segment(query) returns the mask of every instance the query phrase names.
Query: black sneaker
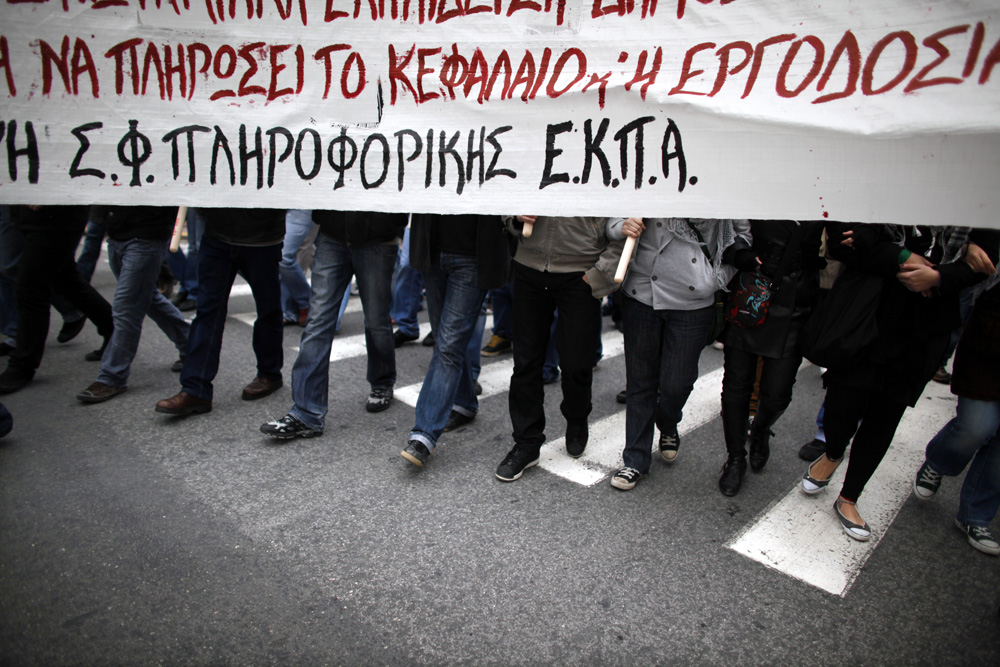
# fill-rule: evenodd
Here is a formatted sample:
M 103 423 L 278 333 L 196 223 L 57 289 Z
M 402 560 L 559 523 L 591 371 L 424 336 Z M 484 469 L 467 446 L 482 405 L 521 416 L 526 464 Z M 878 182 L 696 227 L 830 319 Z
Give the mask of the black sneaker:
M 378 387 L 372 389 L 367 401 L 366 408 L 367 411 L 373 413 L 384 411 L 390 406 L 393 395 L 393 387 Z
M 28 372 L 24 371 L 17 367 L 8 364 L 7 368 L 0 376 L 0 394 L 6 394 L 13 393 L 21 389 L 27 385 L 33 380 L 34 371 Z
M 680 441 L 679 435 L 675 430 L 672 434 L 660 433 L 659 448 L 661 457 L 667 464 L 672 464 L 677 458 Z
M 584 453 L 589 437 L 588 425 L 586 421 L 576 424 L 568 423 L 565 438 L 565 443 L 567 454 L 574 458 L 578 458 Z
M 509 482 L 514 481 L 520 478 L 524 470 L 535 465 L 539 462 L 539 454 L 537 450 L 533 451 L 523 448 L 519 445 L 515 445 L 500 464 L 497 469 L 495 474 L 498 479 L 505 482 Z
M 393 333 L 394 347 L 398 348 L 407 343 L 417 340 L 419 336 L 417 335 L 410 335 L 398 329 Z
M 801 447 L 798 453 L 799 458 L 811 463 L 824 454 L 826 450 L 826 443 L 823 441 L 818 439 L 814 439 Z
M 622 490 L 631 490 L 644 475 L 634 468 L 626 467 L 619 470 L 611 479 L 611 485 L 615 488 Z
M 469 416 L 455 410 L 452 410 L 448 420 L 442 432 L 449 432 L 468 424 L 475 420 L 475 415 Z
M 110 336 L 103 340 L 103 342 L 100 348 L 87 353 L 84 355 L 85 360 L 93 362 L 97 361 L 101 361 L 104 352 L 108 345 L 110 341 Z
M 72 321 L 64 321 L 64 322 L 57 336 L 57 342 L 61 343 L 65 343 L 70 341 L 80 333 L 84 327 L 87 321 L 86 317 L 81 316 L 79 319 Z
M 987 527 L 973 526 L 964 524 L 956 518 L 955 522 L 957 527 L 965 534 L 970 545 L 982 552 L 991 555 L 1000 555 L 1000 544 L 992 535 Z
M 409 462 L 419 467 L 423 467 L 429 458 L 430 452 L 424 444 L 417 440 L 410 440 L 407 445 L 401 453 L 401 456 Z
M 177 360 L 172 363 L 170 370 L 173 372 L 179 373 L 183 371 L 183 368 L 185 360 L 185 355 L 181 355 Z
M 941 483 L 942 475 L 933 470 L 929 463 L 925 460 L 918 471 L 914 481 L 914 494 L 918 499 L 925 500 L 929 499 L 935 495 L 939 488 Z
M 279 420 L 264 423 L 260 427 L 261 432 L 273 438 L 282 440 L 291 439 L 298 437 L 309 438 L 322 435 L 324 429 L 316 429 L 309 427 L 291 414 L 288 414 Z
M 421 343 L 422 346 L 427 347 L 434 347 L 436 343 L 436 338 L 435 334 L 432 330 L 431 332 L 427 334 Z

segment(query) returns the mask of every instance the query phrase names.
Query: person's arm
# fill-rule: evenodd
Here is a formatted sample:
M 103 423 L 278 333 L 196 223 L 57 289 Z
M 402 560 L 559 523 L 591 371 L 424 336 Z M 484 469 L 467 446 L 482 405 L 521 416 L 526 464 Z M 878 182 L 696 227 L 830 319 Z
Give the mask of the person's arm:
M 622 233 L 616 234 L 611 228 L 616 222 L 619 230 L 623 229 L 626 221 L 619 218 L 607 218 L 604 222 L 604 229 L 605 235 L 609 242 L 602 252 L 594 266 L 587 270 L 584 275 L 584 279 L 591 287 L 595 297 L 600 298 L 616 289 L 618 284 L 613 280 L 624 248 L 626 235 Z M 640 220 L 638 224 L 642 224 L 641 219 L 630 218 L 629 229 L 635 229 L 635 220 Z

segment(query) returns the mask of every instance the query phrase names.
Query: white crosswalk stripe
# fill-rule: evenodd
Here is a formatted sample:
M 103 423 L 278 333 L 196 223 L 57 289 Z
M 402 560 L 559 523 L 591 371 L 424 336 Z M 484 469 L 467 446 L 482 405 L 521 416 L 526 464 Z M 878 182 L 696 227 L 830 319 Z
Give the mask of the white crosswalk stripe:
M 847 466 L 840 467 L 826 492 L 810 497 L 799 491 L 798 484 L 749 523 L 727 545 L 730 549 L 777 571 L 838 596 L 846 595 L 910 494 L 913 476 L 923 459 L 923 450 L 929 438 L 954 414 L 955 400 L 946 386 L 930 383 L 916 409 L 907 410 L 888 454 L 867 486 L 859 508 L 873 529 L 873 538 L 864 544 L 850 539 L 841 530 L 831 507 Z M 543 445 L 538 467 L 587 488 L 597 485 L 622 466 L 625 426 L 625 409 L 591 424 L 589 442 L 584 455 L 577 459 L 567 456 L 563 436 Z M 682 437 L 719 417 L 723 371 L 721 367 L 699 377 L 684 409 L 684 418 L 677 428 Z M 514 361 L 508 356 L 485 363 L 479 378 L 483 399 L 507 392 Z M 366 354 L 364 334 L 336 338 L 331 354 L 331 363 Z M 603 333 L 604 359 L 623 355 L 623 338 L 616 330 Z M 417 383 L 395 389 L 395 399 L 415 407 L 422 383 Z M 230 315 L 235 319 L 252 325 L 257 315 L 251 312 Z M 347 312 L 359 312 L 360 299 L 350 300 Z M 420 331 L 421 339 L 431 331 L 425 322 Z M 241 294 L 234 288 L 234 296 Z
M 483 391 L 479 398 L 483 399 L 490 397 L 508 390 L 513 367 L 513 360 L 509 355 L 498 360 L 489 363 L 483 366 L 479 379 Z M 623 343 L 621 334 L 614 330 L 605 332 L 602 336 L 603 349 L 603 357 L 607 359 L 623 355 Z M 415 384 L 399 388 L 394 391 L 394 397 L 414 408 L 423 383 Z M 421 337 L 430 330 L 421 326 Z
M 861 544 L 843 533 L 831 507 L 842 484 L 847 465 L 841 465 L 825 492 L 812 497 L 802 493 L 797 485 L 783 498 L 767 509 L 729 543 L 730 548 L 769 567 L 836 595 L 845 596 L 865 563 L 889 528 L 911 491 L 914 477 L 923 459 L 924 448 L 929 440 L 954 414 L 956 399 L 950 394 L 947 386 L 930 382 L 917 407 L 906 412 L 887 455 L 866 487 L 857 508 L 872 528 L 872 539 Z

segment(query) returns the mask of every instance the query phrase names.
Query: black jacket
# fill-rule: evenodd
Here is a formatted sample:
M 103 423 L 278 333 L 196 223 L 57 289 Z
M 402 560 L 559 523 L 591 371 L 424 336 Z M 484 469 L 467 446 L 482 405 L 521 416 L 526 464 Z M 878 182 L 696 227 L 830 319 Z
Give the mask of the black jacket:
M 510 241 L 505 231 L 505 226 L 500 216 L 467 214 L 460 216 L 448 216 L 462 218 L 464 223 L 476 226 L 476 254 L 478 274 L 478 288 L 485 290 L 501 287 L 509 282 L 511 261 Z M 432 242 L 435 224 L 439 218 L 446 217 L 438 214 L 414 214 L 412 218 L 410 242 L 410 265 L 421 271 L 430 271 L 436 268 L 436 253 Z
M 41 206 L 36 211 L 25 205 L 13 205 L 11 209 L 11 222 L 12 226 L 22 232 L 63 232 L 75 234 L 82 234 L 87 223 L 88 206 Z
M 861 387 L 876 383 L 886 393 L 911 406 L 915 405 L 926 384 L 940 366 L 952 331 L 960 325 L 959 291 L 983 278 L 960 260 L 938 266 L 943 250 L 939 245 L 933 247 L 928 258 L 936 267 L 941 277 L 940 284 L 929 298 L 908 290 L 897 278 L 901 247 L 895 243 L 888 225 L 849 223 L 828 223 L 829 254 L 847 266 L 883 278 L 876 319 L 878 339 L 861 361 L 846 368 L 828 371 L 826 381 Z M 922 256 L 931 246 L 930 234 L 917 235 L 915 227 L 906 227 L 904 247 Z M 844 246 L 842 232 L 853 229 L 853 247 Z
M 205 217 L 205 235 L 233 245 L 263 246 L 277 244 L 283 242 L 285 233 L 285 209 L 247 209 L 225 208 L 199 208 L 199 212 Z
M 811 313 L 819 291 L 818 272 L 827 264 L 819 254 L 824 223 L 819 221 L 797 223 L 791 220 L 751 220 L 752 249 L 761 261 L 760 273 L 772 278 L 776 276 L 790 240 L 797 234 L 800 246 L 787 259 L 787 268 L 773 292 L 765 321 L 756 327 L 745 328 L 729 324 L 722 339 L 725 345 L 774 359 L 787 358 L 796 353 L 799 333 Z
M 177 213 L 178 207 L 130 206 L 109 206 L 103 209 L 98 221 L 103 225 L 108 238 L 118 241 L 125 241 L 133 239 L 145 239 L 161 241 L 168 241 L 171 236 Z
M 352 211 L 313 210 L 312 220 L 319 225 L 321 233 L 349 246 L 364 246 L 391 242 L 401 238 L 407 223 L 408 213 L 387 213 Z

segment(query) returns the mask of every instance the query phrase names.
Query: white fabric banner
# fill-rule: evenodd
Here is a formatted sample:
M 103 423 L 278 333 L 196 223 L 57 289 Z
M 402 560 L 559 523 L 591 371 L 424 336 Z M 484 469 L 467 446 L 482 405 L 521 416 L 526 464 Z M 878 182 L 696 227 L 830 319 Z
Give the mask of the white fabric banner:
M 38 204 L 85 203 L 318 208 L 393 211 L 783 218 L 1000 226 L 1000 8 L 995 0 L 856 0 L 67 0 L 4 0 L 0 13 L 0 202 Z

